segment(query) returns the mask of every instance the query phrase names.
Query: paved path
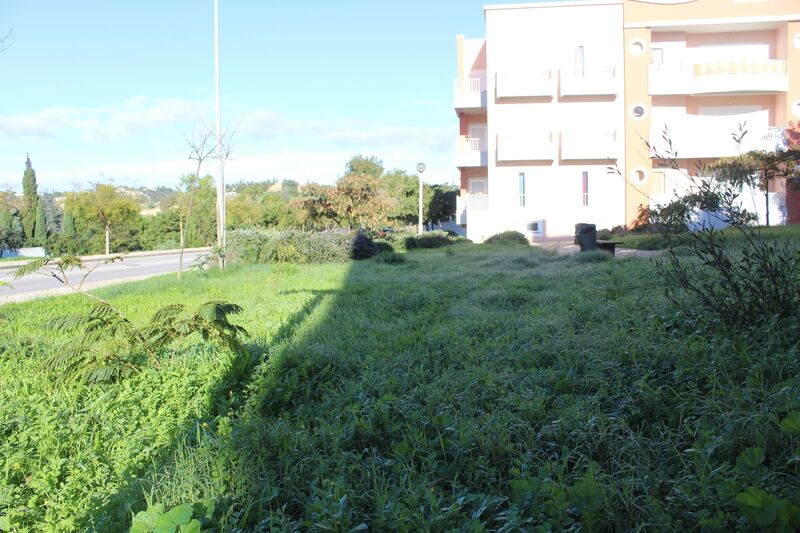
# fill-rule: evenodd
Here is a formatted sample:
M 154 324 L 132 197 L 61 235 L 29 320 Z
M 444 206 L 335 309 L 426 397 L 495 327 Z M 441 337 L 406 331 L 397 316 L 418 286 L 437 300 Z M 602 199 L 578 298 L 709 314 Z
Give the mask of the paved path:
M 534 244 L 544 249 L 554 250 L 563 255 L 569 255 L 579 253 L 580 249 L 578 245 L 573 244 L 572 240 L 565 240 L 563 241 L 553 241 L 538 243 Z M 617 247 L 615 257 L 619 258 L 630 257 L 655 257 L 665 252 L 662 250 L 640 250 Z
M 122 261 L 101 265 L 87 278 L 84 288 L 93 288 L 142 279 L 178 271 L 179 252 L 173 251 L 164 251 L 162 252 L 141 252 L 124 255 Z M 12 285 L 10 286 L 0 286 L 0 304 L 21 301 L 39 297 L 71 293 L 70 289 L 61 285 L 54 277 L 37 274 L 31 274 L 19 280 L 14 279 L 14 271 L 27 261 L 20 262 L 0 262 L 0 280 Z M 209 249 L 191 249 L 184 252 L 184 269 L 189 269 L 200 257 L 209 253 Z M 84 257 L 85 265 L 90 267 L 103 261 L 103 256 Z M 70 281 L 79 282 L 82 274 L 77 270 L 68 271 Z

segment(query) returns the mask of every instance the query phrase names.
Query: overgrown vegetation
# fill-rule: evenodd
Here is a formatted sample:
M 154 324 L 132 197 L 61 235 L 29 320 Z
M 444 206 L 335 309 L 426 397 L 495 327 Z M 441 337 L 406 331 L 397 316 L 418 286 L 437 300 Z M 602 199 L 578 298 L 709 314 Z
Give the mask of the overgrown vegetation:
M 522 233 L 515 231 L 505 231 L 498 234 L 493 235 L 485 240 L 483 244 L 504 245 L 529 245 L 527 238 Z
M 191 307 L 225 296 L 247 308 L 239 323 L 251 332 L 253 361 L 190 339 L 158 370 L 147 368 L 122 382 L 99 387 L 78 382 L 56 387 L 39 366 L 64 338 L 41 327 L 53 315 L 90 307 L 74 297 L 60 299 L 57 311 L 49 300 L 0 307 L 0 518 L 8 528 L 68 531 L 125 529 L 140 511 L 162 516 L 178 508 L 181 525 L 203 518 L 209 531 L 264 530 L 499 530 L 774 529 L 797 529 L 800 494 L 800 367 L 795 330 L 772 328 L 760 341 L 742 330 L 677 319 L 672 305 L 658 289 L 657 266 L 640 258 L 592 263 L 523 246 L 501 248 L 464 244 L 409 254 L 397 265 L 374 260 L 346 264 L 298 265 L 283 273 L 276 293 L 271 292 L 273 265 L 237 266 L 225 272 L 191 272 L 182 286 L 164 278 L 98 292 L 116 303 L 138 324 L 167 300 Z M 215 505 L 204 513 L 192 504 L 205 500 Z

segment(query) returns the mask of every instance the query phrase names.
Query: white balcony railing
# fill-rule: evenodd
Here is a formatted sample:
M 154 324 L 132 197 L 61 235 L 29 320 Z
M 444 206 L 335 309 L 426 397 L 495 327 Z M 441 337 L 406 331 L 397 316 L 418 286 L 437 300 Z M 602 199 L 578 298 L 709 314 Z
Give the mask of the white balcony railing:
M 659 64 L 651 64 L 649 68 L 649 91 L 651 95 L 684 94 L 707 94 L 731 92 L 788 92 L 788 81 L 787 62 L 783 60 L 765 59 L 767 60 L 729 60 L 694 62 L 674 62 Z
M 619 158 L 620 146 L 617 139 L 617 130 L 606 131 L 567 130 L 561 132 L 561 160 L 567 160 L 594 159 L 613 160 Z
M 499 135 L 497 138 L 497 161 L 521 161 L 554 160 L 556 157 L 556 144 L 554 141 L 554 136 L 552 132 L 520 135 Z
M 486 78 L 461 78 L 454 81 L 454 106 L 458 109 L 474 109 L 486 107 Z
M 481 137 L 459 136 L 456 141 L 456 166 L 460 168 L 467 167 L 476 167 L 487 166 L 488 162 L 487 156 L 486 139 Z
M 537 70 L 524 73 L 502 73 L 498 72 L 496 75 L 496 95 L 497 99 L 508 98 L 541 97 L 552 97 L 555 91 L 555 84 L 551 69 Z
M 489 199 L 488 194 L 469 194 L 468 197 L 467 210 L 484 210 L 488 209 Z
M 613 66 L 608 66 L 596 69 L 587 69 L 579 74 L 566 68 L 561 70 L 561 77 L 560 92 L 562 96 L 593 95 L 614 95 L 619 94 L 621 87 L 621 78 L 616 75 L 616 68 Z
M 700 116 L 696 117 L 685 117 L 681 120 L 666 124 L 667 128 L 666 133 L 672 144 L 672 154 L 668 154 L 669 146 L 665 138 L 665 123 L 654 123 L 650 135 L 650 142 L 654 152 L 666 157 L 687 158 L 706 158 L 729 157 L 755 150 L 773 151 L 785 147 L 784 128 L 748 126 L 745 121 L 736 121 L 726 117 L 715 117 Z M 740 135 L 739 124 L 743 124 L 744 135 L 739 146 L 733 139 L 733 134 Z

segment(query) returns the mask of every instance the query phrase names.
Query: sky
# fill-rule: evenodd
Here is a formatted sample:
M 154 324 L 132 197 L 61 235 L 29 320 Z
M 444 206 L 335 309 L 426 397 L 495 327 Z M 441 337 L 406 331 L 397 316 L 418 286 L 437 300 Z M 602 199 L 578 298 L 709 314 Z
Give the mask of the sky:
M 456 74 L 456 34 L 475 39 L 484 35 L 483 1 L 469 0 L 409 0 L 394 2 L 356 0 L 276 2 L 249 0 L 219 0 L 223 130 L 230 133 L 232 152 L 225 168 L 226 182 L 286 179 L 332 183 L 344 173 L 346 162 L 356 153 L 380 158 L 386 168 L 413 172 L 418 161 L 426 162 L 425 181 L 433 184 L 458 182 L 453 160 L 458 125 L 453 106 L 453 80 Z M 0 57 L 0 187 L 19 191 L 28 153 L 41 190 L 72 190 L 98 182 L 135 186 L 176 186 L 181 176 L 195 171 L 188 142 L 214 126 L 213 0 L 0 0 L 0 35 L 14 29 Z M 210 160 L 200 171 L 217 176 L 219 164 Z

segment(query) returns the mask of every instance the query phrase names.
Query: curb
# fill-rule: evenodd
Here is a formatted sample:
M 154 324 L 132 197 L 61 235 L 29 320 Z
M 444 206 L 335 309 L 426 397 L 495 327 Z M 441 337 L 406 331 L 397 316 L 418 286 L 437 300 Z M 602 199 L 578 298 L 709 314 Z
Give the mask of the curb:
M 154 256 L 178 254 L 180 249 L 175 250 L 140 251 L 118 254 L 112 254 L 109 256 L 102 254 L 98 255 L 78 256 L 84 261 L 89 261 L 102 260 L 108 257 L 113 257 L 118 256 L 124 258 L 149 257 Z M 32 260 L 37 258 L 16 261 L 0 262 L 0 271 L 15 270 L 26 265 Z M 202 247 L 200 248 L 188 248 L 184 249 L 184 253 L 201 252 L 211 252 L 212 247 Z

